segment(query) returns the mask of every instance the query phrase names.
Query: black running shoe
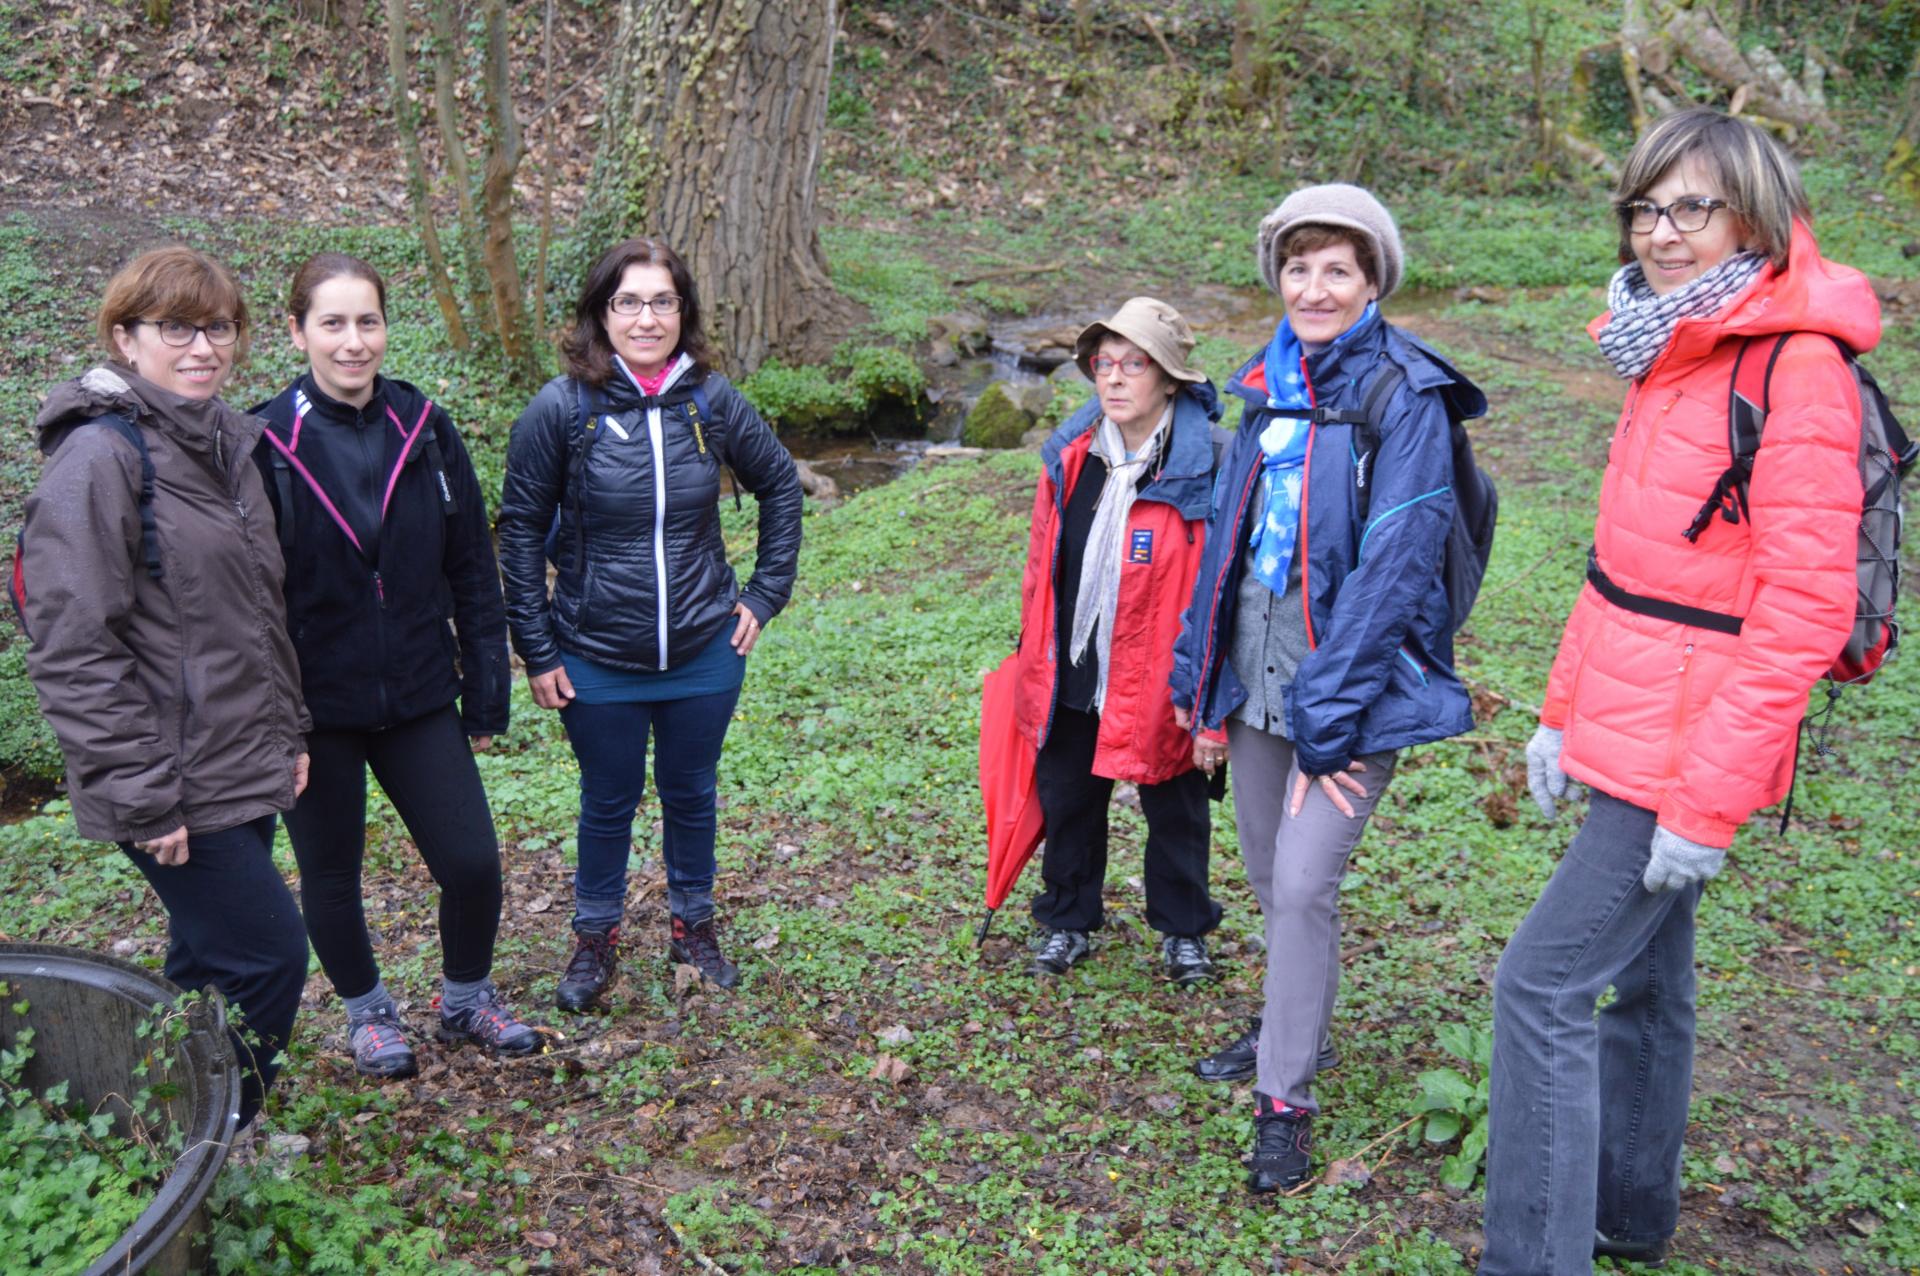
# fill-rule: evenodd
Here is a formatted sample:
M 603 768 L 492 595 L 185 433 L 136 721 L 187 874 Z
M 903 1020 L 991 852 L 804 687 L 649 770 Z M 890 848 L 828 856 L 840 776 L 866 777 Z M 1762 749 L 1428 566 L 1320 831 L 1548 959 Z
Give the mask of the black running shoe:
M 1311 1167 L 1311 1114 L 1257 1093 L 1253 1148 L 1249 1161 L 1248 1188 L 1256 1194 L 1290 1190 L 1308 1179 Z

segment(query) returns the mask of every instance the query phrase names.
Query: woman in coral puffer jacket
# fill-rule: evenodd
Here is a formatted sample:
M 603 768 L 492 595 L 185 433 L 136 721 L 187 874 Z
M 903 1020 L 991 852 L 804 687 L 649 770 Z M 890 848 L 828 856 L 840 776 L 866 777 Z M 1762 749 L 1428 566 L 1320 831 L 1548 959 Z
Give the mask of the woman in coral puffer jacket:
M 1617 189 L 1623 265 L 1609 288 L 1610 310 L 1590 330 L 1629 388 L 1604 477 L 1588 581 L 1567 624 L 1527 762 L 1532 793 L 1550 819 L 1570 777 L 1592 787 L 1589 812 L 1564 859 L 1504 953 L 1496 979 L 1484 1275 L 1587 1273 L 1598 1254 L 1654 1261 L 1664 1254 L 1677 1222 L 1694 1037 L 1693 917 L 1704 883 L 1718 872 L 1737 828 L 1789 790 L 1807 692 L 1840 653 L 1855 620 L 1857 531 L 1862 511 L 1859 394 L 1840 345 L 1859 355 L 1879 340 L 1878 302 L 1864 275 L 1822 259 L 1811 233 L 1804 191 L 1787 155 L 1760 129 L 1702 108 L 1659 120 L 1632 151 Z M 1736 357 L 1765 357 L 1789 333 L 1770 377 L 1770 408 L 1745 501 L 1687 535 L 1730 461 L 1728 415 Z M 1610 984 L 1617 996 L 1595 1016 L 1596 1001 Z

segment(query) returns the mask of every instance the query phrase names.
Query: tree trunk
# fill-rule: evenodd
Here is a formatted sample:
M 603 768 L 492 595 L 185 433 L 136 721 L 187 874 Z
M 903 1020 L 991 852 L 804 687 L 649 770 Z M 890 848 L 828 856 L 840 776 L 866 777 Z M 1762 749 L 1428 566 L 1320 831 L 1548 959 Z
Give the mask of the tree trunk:
M 524 290 L 515 250 L 512 217 L 514 175 L 524 154 L 513 98 L 504 0 L 483 0 L 481 8 L 485 27 L 486 53 L 482 78 L 488 125 L 488 141 L 482 178 L 480 215 L 484 232 L 481 251 L 491 293 L 493 314 L 505 361 L 516 377 L 529 384 L 540 380 L 542 364 L 531 338 L 524 302 Z
M 581 225 L 582 249 L 595 255 L 623 237 L 645 233 L 665 239 L 688 263 L 705 303 L 707 329 L 725 367 L 737 373 L 753 370 L 774 353 L 816 352 L 847 304 L 832 289 L 817 231 L 816 182 L 838 9 L 837 0 L 621 0 L 600 142 Z
M 430 0 L 429 24 L 433 37 L 433 68 L 435 115 L 445 157 L 446 175 L 455 188 L 459 235 L 459 249 L 468 307 L 483 327 L 492 327 L 485 320 L 491 309 L 485 269 L 480 248 L 482 238 L 474 205 L 471 167 L 465 143 L 455 91 L 458 75 L 453 56 L 461 32 L 445 0 Z
M 427 276 L 454 349 L 466 351 L 471 342 L 450 280 L 432 212 L 428 181 L 419 143 L 416 116 L 417 108 L 408 95 L 407 23 L 406 0 L 387 0 L 388 62 L 391 84 L 391 104 L 396 124 L 396 131 L 405 164 L 408 204 L 414 216 L 428 261 Z

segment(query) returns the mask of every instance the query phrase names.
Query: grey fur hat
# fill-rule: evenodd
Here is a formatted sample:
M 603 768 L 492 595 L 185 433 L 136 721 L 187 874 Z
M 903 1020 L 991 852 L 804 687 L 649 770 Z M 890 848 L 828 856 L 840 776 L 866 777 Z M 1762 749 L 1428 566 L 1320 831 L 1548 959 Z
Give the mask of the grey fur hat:
M 1297 189 L 1260 222 L 1257 239 L 1257 251 L 1262 277 L 1275 294 L 1280 291 L 1281 245 L 1288 233 L 1301 225 L 1316 224 L 1346 228 L 1359 232 L 1372 247 L 1377 270 L 1378 298 L 1384 301 L 1401 283 L 1405 253 L 1393 215 L 1367 190 L 1351 184 L 1324 184 Z

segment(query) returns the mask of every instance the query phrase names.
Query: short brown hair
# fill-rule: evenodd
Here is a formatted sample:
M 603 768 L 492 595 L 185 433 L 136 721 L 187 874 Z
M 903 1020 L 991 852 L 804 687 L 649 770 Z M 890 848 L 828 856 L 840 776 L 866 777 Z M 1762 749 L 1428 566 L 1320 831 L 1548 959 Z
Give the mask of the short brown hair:
M 700 369 L 710 368 L 712 355 L 702 327 L 702 310 L 694 281 L 682 258 L 661 240 L 635 236 L 611 247 L 589 270 L 570 328 L 561 341 L 561 352 L 571 376 L 592 386 L 603 386 L 613 375 L 613 348 L 605 328 L 604 315 L 628 266 L 654 265 L 666 268 L 681 299 L 679 340 L 671 357 L 686 353 Z
M 1775 139 L 1756 126 L 1708 107 L 1697 107 L 1669 114 L 1654 122 L 1630 152 L 1615 191 L 1616 208 L 1642 196 L 1676 166 L 1690 157 L 1698 158 L 1747 233 L 1748 248 L 1766 254 L 1777 269 L 1786 264 L 1794 219 L 1812 220 L 1807 197 L 1793 161 Z M 1619 258 L 1623 265 L 1635 260 L 1625 219 L 1620 224 Z
M 234 362 L 244 361 L 250 345 L 251 333 L 247 307 L 237 279 L 226 266 L 198 250 L 176 245 L 144 251 L 109 280 L 96 320 L 97 336 L 110 358 L 117 361 L 121 356 L 112 336 L 116 327 L 130 327 L 147 315 L 201 325 L 224 318 L 238 325 Z
M 1290 230 L 1279 244 L 1279 263 L 1284 264 L 1288 259 L 1340 243 L 1352 245 L 1356 260 L 1367 282 L 1378 288 L 1379 272 L 1371 245 L 1361 232 L 1346 227 L 1317 223 L 1307 223 Z
M 349 277 L 363 280 L 375 286 L 380 312 L 384 318 L 386 311 L 386 290 L 383 278 L 373 266 L 363 260 L 345 253 L 323 252 L 310 257 L 296 272 L 291 283 L 287 313 L 302 326 L 311 307 L 313 293 L 322 284 L 336 277 Z

